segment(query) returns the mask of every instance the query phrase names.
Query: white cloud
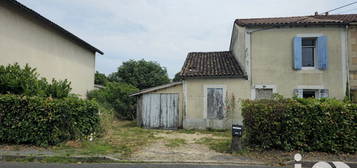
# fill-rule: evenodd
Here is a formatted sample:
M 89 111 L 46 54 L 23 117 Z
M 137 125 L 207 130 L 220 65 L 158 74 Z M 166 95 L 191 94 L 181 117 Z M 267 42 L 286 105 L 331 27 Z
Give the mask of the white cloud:
M 288 0 L 252 0 L 248 1 L 244 0 L 50 0 L 19 0 L 23 3 L 42 14 L 46 17 L 59 24 L 105 52 L 105 56 L 97 56 L 97 70 L 107 73 L 113 72 L 124 61 L 131 59 L 143 59 L 156 61 L 167 68 L 171 77 L 180 70 L 188 51 L 210 51 L 227 50 L 229 46 L 231 31 L 233 23 L 236 18 L 266 17 L 279 16 L 310 15 L 317 11 L 324 11 L 350 2 L 346 0 Z

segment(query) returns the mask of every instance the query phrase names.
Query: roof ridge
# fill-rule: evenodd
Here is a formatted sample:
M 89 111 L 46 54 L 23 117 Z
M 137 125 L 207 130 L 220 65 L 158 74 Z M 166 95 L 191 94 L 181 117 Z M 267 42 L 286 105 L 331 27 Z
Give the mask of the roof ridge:
M 235 20 L 235 24 L 242 26 L 266 26 L 271 25 L 269 26 L 278 25 L 276 26 L 283 25 L 309 25 L 307 24 L 316 25 L 324 25 L 328 24 L 331 25 L 335 25 L 348 24 L 353 22 L 357 22 L 357 14 L 334 14 L 330 15 L 314 15 L 298 16 L 276 17 L 255 18 L 237 19 Z
M 213 53 L 211 54 L 218 53 L 228 53 L 232 51 L 210 51 L 206 52 L 208 51 L 204 51 L 202 52 L 188 52 L 188 55 L 193 54 L 203 54 L 207 53 L 208 54 Z
M 308 17 L 323 16 L 352 16 L 356 15 L 357 17 L 357 14 L 330 14 L 326 15 L 322 14 L 324 15 L 306 15 L 292 16 L 276 17 L 259 17 L 243 18 L 238 18 L 235 20 L 244 20 L 259 19 L 276 19 L 291 18 L 297 18 Z
M 245 20 L 260 19 L 274 19 L 289 18 L 298 18 L 312 16 L 314 15 L 308 15 L 306 16 L 292 16 L 278 17 L 259 17 L 245 18 L 238 18 L 235 20 Z

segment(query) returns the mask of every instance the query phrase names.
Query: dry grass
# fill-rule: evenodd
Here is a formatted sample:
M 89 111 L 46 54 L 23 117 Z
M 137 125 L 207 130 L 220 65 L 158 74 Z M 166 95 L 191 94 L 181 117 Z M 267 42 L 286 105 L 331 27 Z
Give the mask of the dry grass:
M 106 133 L 103 137 L 95 139 L 94 141 L 80 141 L 62 144 L 52 148 L 56 151 L 64 154 L 65 155 L 110 155 L 115 157 L 126 158 L 130 157 L 131 154 L 139 149 L 143 146 L 147 144 L 156 140 L 157 138 L 154 136 L 155 130 L 149 130 L 140 128 L 135 125 L 135 121 L 123 121 L 113 120 L 111 125 L 111 129 L 106 131 Z
M 188 143 L 186 141 L 185 139 L 178 138 L 174 138 L 176 139 L 168 139 L 166 142 L 165 146 L 169 147 L 170 148 L 175 148 Z

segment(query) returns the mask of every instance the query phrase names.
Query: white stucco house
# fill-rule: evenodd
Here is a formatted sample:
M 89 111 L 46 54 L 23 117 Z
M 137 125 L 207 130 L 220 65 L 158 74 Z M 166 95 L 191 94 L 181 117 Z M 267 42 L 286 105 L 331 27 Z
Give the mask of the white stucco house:
M 3 65 L 18 63 L 22 65 L 28 64 L 32 67 L 36 68 L 41 77 L 45 77 L 50 80 L 54 78 L 58 80 L 62 80 L 66 79 L 71 81 L 72 92 L 85 98 L 87 91 L 94 89 L 95 59 L 96 53 L 103 54 L 103 52 L 66 30 L 60 26 L 20 3 L 15 0 L 2 0 L 0 3 L 0 50 L 2 51 L 0 55 L 0 64 Z
M 238 19 L 234 21 L 229 51 L 201 52 L 189 52 L 180 73 L 183 82 L 169 84 L 147 89 L 134 94 L 138 98 L 137 109 L 139 125 L 148 128 L 155 128 L 174 129 L 182 127 L 186 129 L 201 129 L 212 128 L 217 129 L 230 128 L 232 123 L 237 124 L 243 124 L 241 100 L 271 99 L 276 92 L 284 97 L 317 98 L 334 98 L 342 100 L 345 96 L 352 97 L 357 101 L 357 14 L 331 15 L 327 13 L 322 15 L 317 14 L 313 15 L 288 17 Z

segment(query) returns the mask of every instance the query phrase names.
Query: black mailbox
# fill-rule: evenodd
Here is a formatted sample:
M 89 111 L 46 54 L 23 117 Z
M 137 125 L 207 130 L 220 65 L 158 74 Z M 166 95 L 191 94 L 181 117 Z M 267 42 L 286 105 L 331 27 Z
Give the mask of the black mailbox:
M 243 130 L 243 126 L 241 125 L 232 125 L 232 136 L 236 136 L 241 137 L 242 135 Z

